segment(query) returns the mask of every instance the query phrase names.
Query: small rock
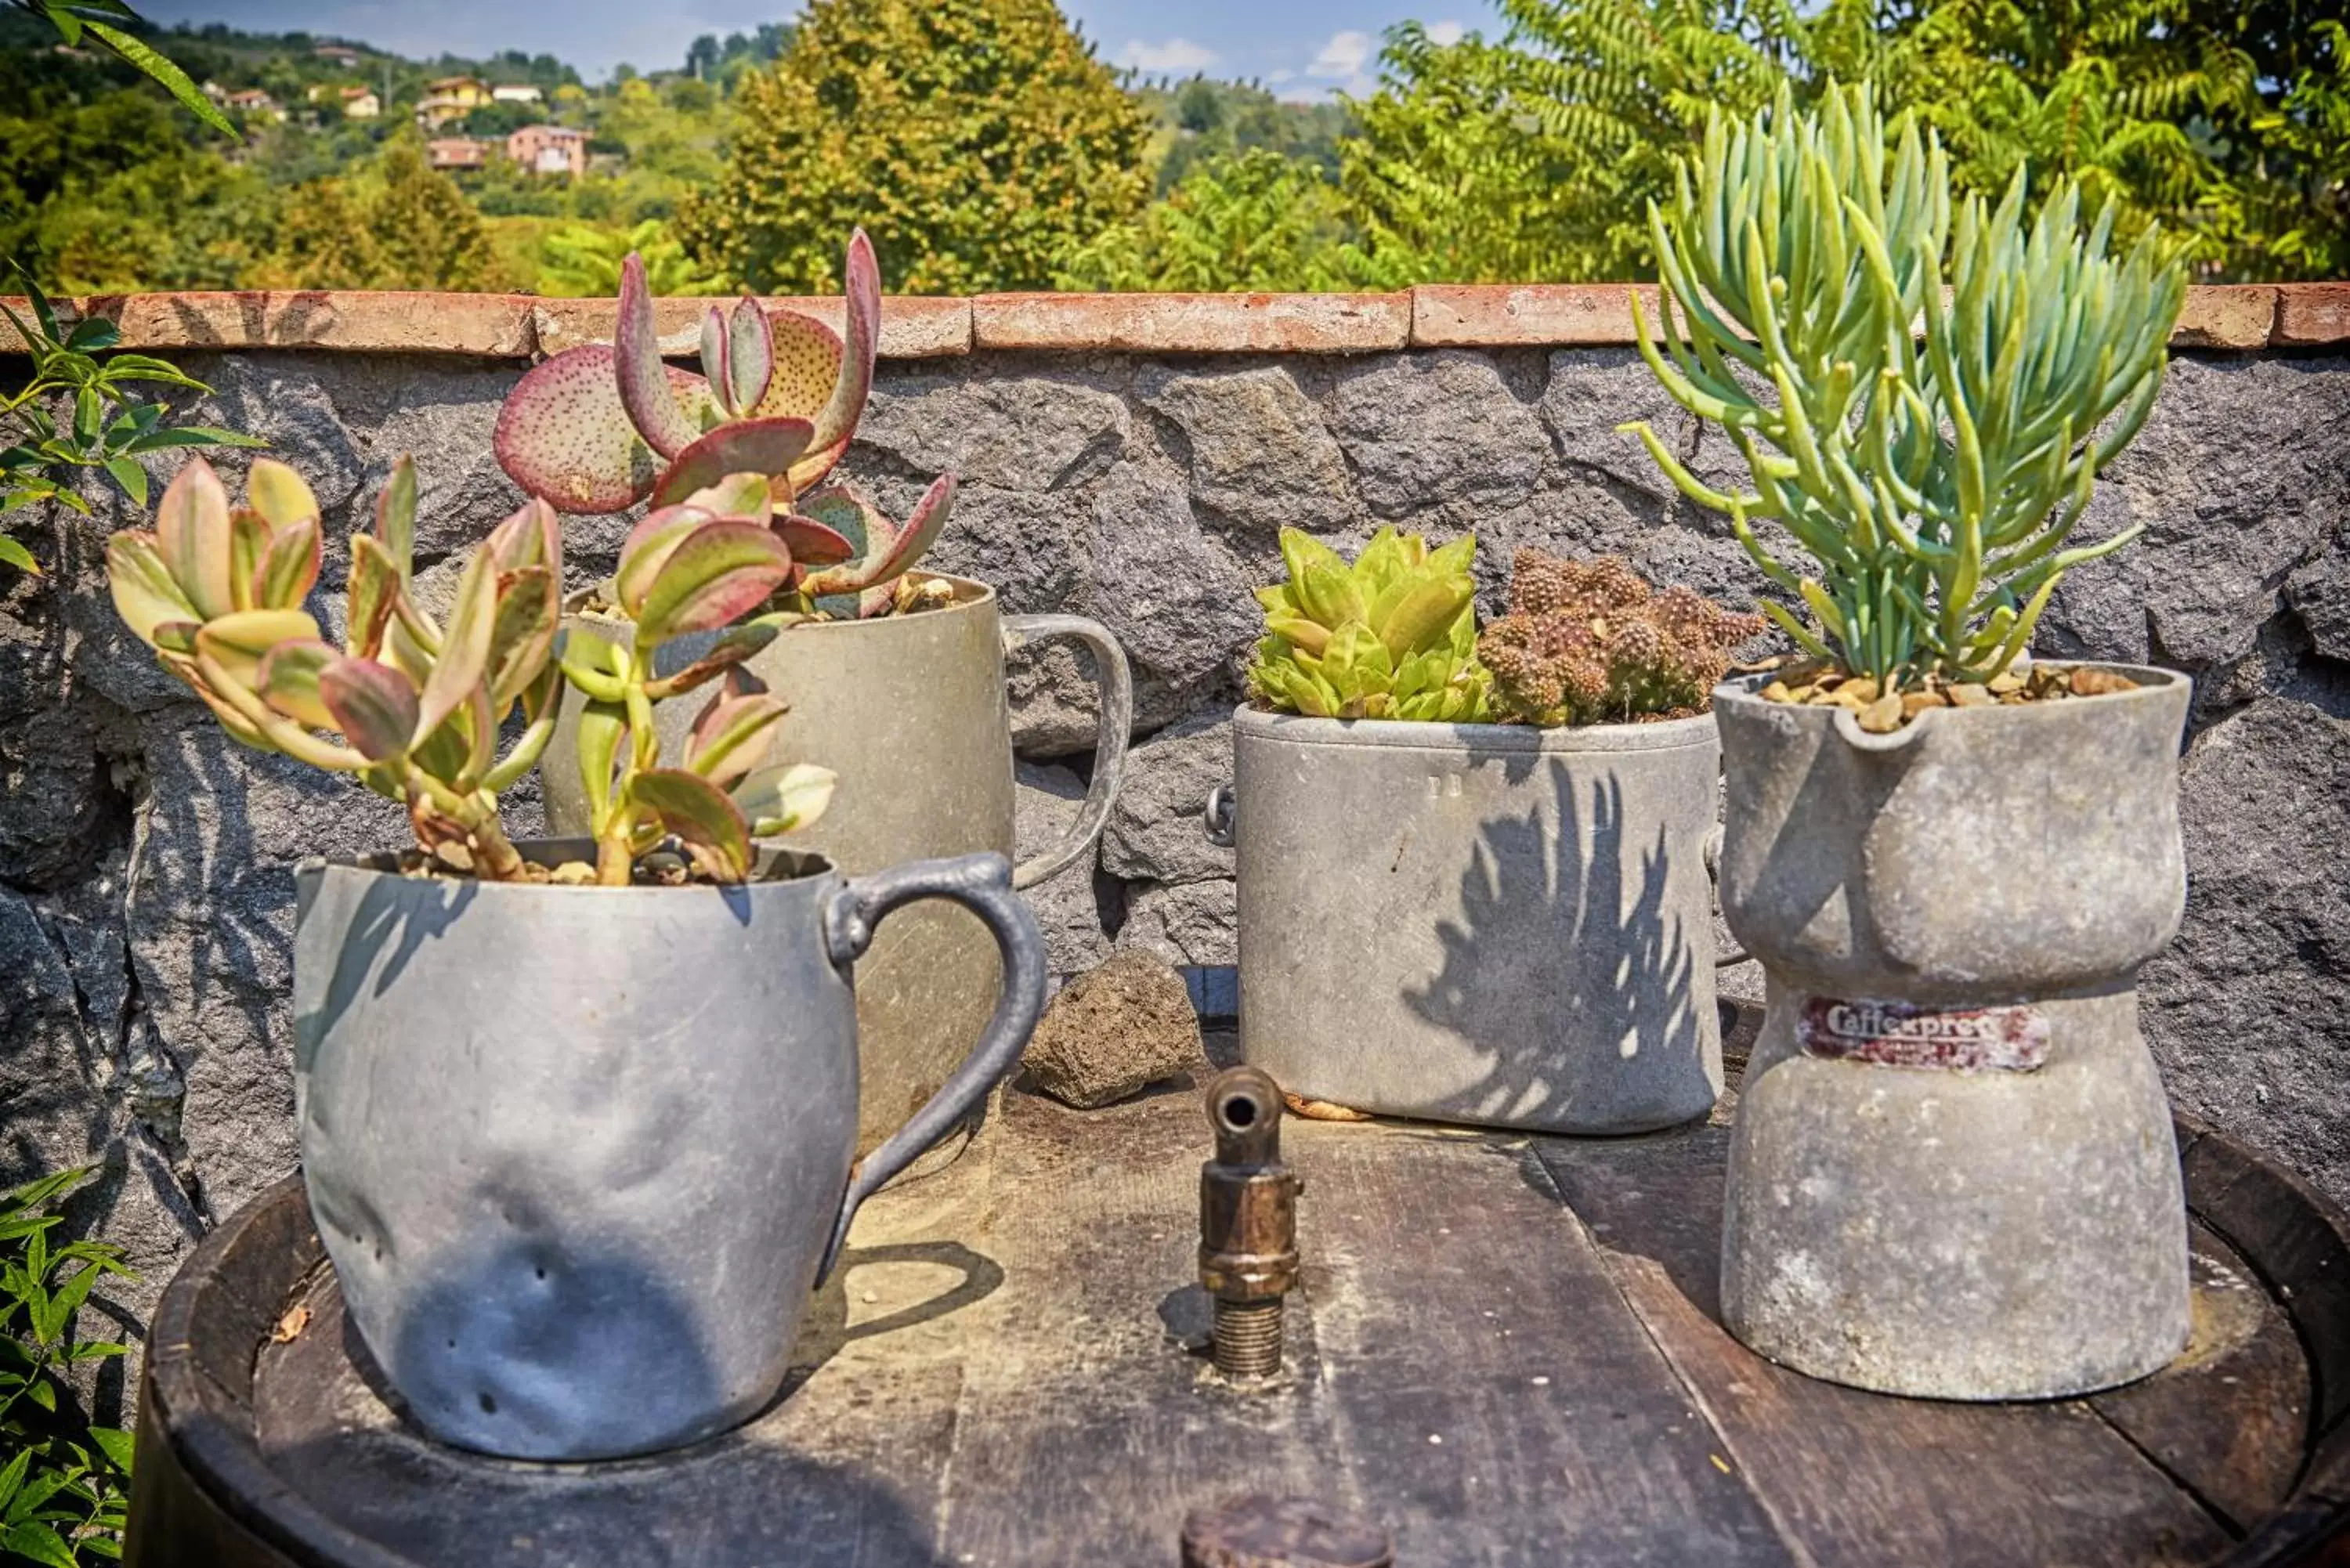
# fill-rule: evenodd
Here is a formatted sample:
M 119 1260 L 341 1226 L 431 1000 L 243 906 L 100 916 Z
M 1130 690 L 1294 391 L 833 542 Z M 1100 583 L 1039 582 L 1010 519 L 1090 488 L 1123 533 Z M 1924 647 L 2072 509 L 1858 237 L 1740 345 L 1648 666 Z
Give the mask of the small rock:
M 1865 705 L 1876 702 L 1880 696 L 1878 682 L 1871 677 L 1856 677 L 1841 683 L 1837 689 L 1840 694 L 1846 694 Z
M 1784 681 L 1774 680 L 1761 690 L 1759 696 L 1765 701 L 1783 703 L 1792 702 L 1795 700 Z
M 2026 678 L 2012 668 L 1991 679 L 1987 685 L 1988 693 L 1995 697 L 2002 697 L 2023 691 Z
M 1284 1091 L 1283 1096 L 1285 1104 L 1292 1113 L 1305 1119 L 1336 1122 L 1362 1122 L 1373 1119 L 1371 1113 L 1327 1101 L 1311 1098 Z
M 1926 709 L 1951 705 L 1951 699 L 1941 691 L 1925 690 L 1902 693 L 1901 700 L 1904 719 L 1913 718 Z
M 1950 689 L 1950 697 L 1954 705 L 1962 708 L 1994 704 L 1997 700 L 1987 688 L 1978 683 L 1963 682 Z
M 1024 1054 L 1028 1083 L 1039 1092 L 1076 1108 L 1095 1108 L 1124 1099 L 1151 1084 L 1180 1075 L 1202 1057 L 1201 1033 L 1183 981 L 1172 966 L 1153 953 L 1132 948 L 1117 950 L 1105 963 L 1068 982 L 1047 1009 Z
M 1860 713 L 1857 722 L 1863 731 L 1874 733 L 1889 733 L 1900 727 L 1906 717 L 1902 697 L 1894 693 L 1887 693 L 1871 701 Z
M 2135 682 L 2116 671 L 2084 666 L 2073 669 L 2070 674 L 2069 688 L 2073 695 L 2085 697 L 2120 693 L 2137 690 Z

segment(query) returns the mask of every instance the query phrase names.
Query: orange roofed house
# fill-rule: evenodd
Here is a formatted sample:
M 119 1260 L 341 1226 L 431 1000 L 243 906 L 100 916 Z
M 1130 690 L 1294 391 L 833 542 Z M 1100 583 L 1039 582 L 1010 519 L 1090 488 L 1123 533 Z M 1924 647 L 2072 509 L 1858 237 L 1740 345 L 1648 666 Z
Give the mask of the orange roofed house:
M 586 171 L 588 137 L 586 130 L 547 124 L 523 127 L 510 134 L 506 142 L 507 157 L 525 169 L 538 174 L 562 174 L 576 180 Z
M 486 165 L 486 148 L 484 142 L 469 138 L 434 138 L 426 143 L 430 167 L 437 170 L 480 169 Z

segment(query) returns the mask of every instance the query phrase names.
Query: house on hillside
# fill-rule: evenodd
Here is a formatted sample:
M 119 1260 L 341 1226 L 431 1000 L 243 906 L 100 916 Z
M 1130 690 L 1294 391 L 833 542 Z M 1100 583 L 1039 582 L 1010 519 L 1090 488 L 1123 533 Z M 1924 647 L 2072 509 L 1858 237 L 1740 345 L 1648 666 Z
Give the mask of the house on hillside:
M 282 109 L 265 89 L 249 88 L 228 92 L 224 98 L 226 107 L 255 119 L 283 119 Z
M 469 138 L 434 138 L 427 142 L 428 162 L 433 170 L 481 169 L 486 165 L 487 147 L 483 141 Z
M 489 84 L 470 77 L 454 77 L 429 82 L 415 109 L 417 122 L 429 131 L 438 129 L 493 101 Z
M 331 63 L 344 69 L 358 69 L 361 57 L 358 50 L 348 46 L 334 44 L 319 44 L 313 47 L 314 57 Z
M 365 87 L 344 87 L 338 90 L 346 119 L 372 119 L 381 114 L 381 102 L 376 92 Z
M 588 170 L 588 131 L 546 123 L 523 127 L 507 137 L 506 154 L 511 160 L 533 173 L 579 178 Z
M 492 88 L 493 100 L 496 102 L 526 103 L 542 103 L 546 98 L 541 88 L 529 84 L 500 84 Z

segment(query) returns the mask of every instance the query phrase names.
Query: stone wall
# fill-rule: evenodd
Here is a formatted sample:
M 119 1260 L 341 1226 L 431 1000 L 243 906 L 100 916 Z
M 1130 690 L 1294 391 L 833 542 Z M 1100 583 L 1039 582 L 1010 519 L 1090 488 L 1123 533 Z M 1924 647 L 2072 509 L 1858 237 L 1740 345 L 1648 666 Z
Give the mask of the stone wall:
M 1490 289 L 1330 300 L 891 302 L 889 358 L 847 470 L 901 511 L 937 470 L 963 474 L 961 504 L 932 564 L 993 582 L 1013 608 L 1091 614 L 1123 639 L 1138 675 L 1138 722 L 1126 794 L 1097 858 L 1037 893 L 1064 972 L 1132 943 L 1199 966 L 1234 961 L 1231 860 L 1199 831 L 1201 801 L 1228 766 L 1224 723 L 1259 618 L 1247 589 L 1277 575 L 1277 530 L 1294 524 L 1350 548 L 1388 521 L 1443 536 L 1473 528 L 1489 601 L 1519 545 L 1624 555 L 1650 576 L 1749 602 L 1759 580 L 1720 520 L 1682 502 L 1617 424 L 1651 418 L 1701 472 L 1727 472 L 1727 450 L 1667 403 L 1624 339 L 1620 291 Z M 21 529 L 50 572 L 9 585 L 0 623 L 0 1179 L 69 1161 L 105 1160 L 111 1175 L 84 1201 L 148 1274 L 137 1313 L 193 1239 L 295 1162 L 286 1006 L 296 858 L 381 847 L 403 836 L 397 810 L 346 784 L 234 746 L 119 629 L 99 573 L 104 533 L 131 519 L 103 500 L 95 520 L 52 516 Z M 2194 737 L 2182 763 L 2192 888 L 2184 933 L 2146 973 L 2147 1023 L 2176 1097 L 2350 1201 L 2350 298 L 2327 289 L 2200 291 L 2168 386 L 2147 432 L 2099 485 L 2089 529 L 2146 525 L 2134 548 L 2073 576 L 2043 624 L 2042 652 L 2172 663 L 2198 677 Z M 593 306 L 343 296 L 101 302 L 218 390 L 194 411 L 266 438 L 328 504 L 330 538 L 348 533 L 397 454 L 420 459 L 426 590 L 447 588 L 452 559 L 520 499 L 488 452 L 494 413 L 530 351 L 597 329 Z M 1041 835 L 1074 810 L 1090 749 L 1088 684 L 1074 656 L 1058 649 L 1014 662 L 1024 826 Z M 626 521 L 582 519 L 567 535 L 576 580 L 606 572 Z M 537 810 L 527 788 L 511 798 L 523 828 Z M 338 542 L 322 580 L 341 582 Z

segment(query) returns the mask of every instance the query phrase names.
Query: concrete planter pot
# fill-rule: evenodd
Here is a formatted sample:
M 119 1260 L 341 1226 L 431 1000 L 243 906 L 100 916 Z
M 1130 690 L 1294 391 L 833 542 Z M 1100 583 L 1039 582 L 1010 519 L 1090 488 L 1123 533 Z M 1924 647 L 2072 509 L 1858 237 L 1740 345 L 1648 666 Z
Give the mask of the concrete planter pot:
M 921 858 L 987 853 L 1014 857 L 1015 790 L 1003 661 L 1006 648 L 1051 638 L 1075 638 L 1094 652 L 1100 695 L 1095 768 L 1080 818 L 1059 845 L 1014 868 L 1015 888 L 1040 883 L 1089 853 L 1108 817 L 1119 785 L 1132 711 L 1130 679 L 1123 652 L 1105 627 L 1076 616 L 1000 614 L 994 590 L 975 581 L 920 574 L 956 587 L 953 605 L 907 616 L 805 625 L 787 631 L 748 662 L 748 670 L 789 703 L 773 754 L 830 767 L 840 779 L 832 805 L 816 826 L 777 842 L 819 853 L 853 876 Z M 896 919 L 858 965 L 858 1029 L 864 1044 L 859 1153 L 871 1149 L 910 1110 L 935 1095 L 994 1004 L 995 951 L 985 928 L 962 910 L 932 905 Z M 567 691 L 557 732 L 540 765 L 549 830 L 584 836 L 590 828 L 576 757 L 577 718 L 585 700 Z M 675 755 L 707 695 L 695 691 L 655 707 L 664 751 Z M 683 638 L 661 649 L 660 669 L 682 667 L 708 643 Z M 565 625 L 576 633 L 612 637 L 626 628 L 574 616 Z
M 1016 1062 L 1042 1006 L 1045 968 L 1040 935 L 995 856 L 914 865 L 847 879 L 816 857 L 771 851 L 761 879 L 741 887 L 586 888 L 408 878 L 373 865 L 308 862 L 299 871 L 295 977 L 301 1151 L 313 1211 L 354 1325 L 410 1415 L 436 1439 L 488 1453 L 545 1461 L 614 1458 L 688 1443 L 746 1419 L 778 1393 L 801 1312 L 862 1199 L 957 1124 Z M 992 1017 L 942 1089 L 854 1167 L 859 1052 L 850 969 L 891 909 L 933 898 L 957 902 L 983 921 L 1001 952 L 1004 984 Z M 593 852 L 577 841 L 521 846 L 547 864 Z
M 1367 1111 L 1443 1121 L 1586 1135 L 1648 1131 L 1706 1114 L 1721 1085 L 1706 842 L 1715 821 L 1718 747 L 1711 718 L 1575 729 L 1310 719 L 1242 707 L 1234 718 L 1242 1051 L 1291 1093 Z
M 2189 1334 L 2188 1249 L 2179 1168 L 2165 1094 L 2137 1024 L 2135 971 L 2176 932 L 2186 889 L 2175 781 L 2190 685 L 2172 671 L 2129 668 L 2137 692 L 2064 702 L 1930 711 L 1893 735 L 1867 735 L 1841 710 L 1768 703 L 1737 682 L 1716 691 L 1729 792 L 1721 894 L 1731 931 L 1767 972 L 1767 1016 L 1742 1088 L 1729 1173 L 1721 1290 L 1724 1324 L 1756 1352 L 1811 1375 L 1878 1391 L 1966 1400 L 2058 1397 L 2111 1386 L 2155 1371 L 2178 1352 Z

